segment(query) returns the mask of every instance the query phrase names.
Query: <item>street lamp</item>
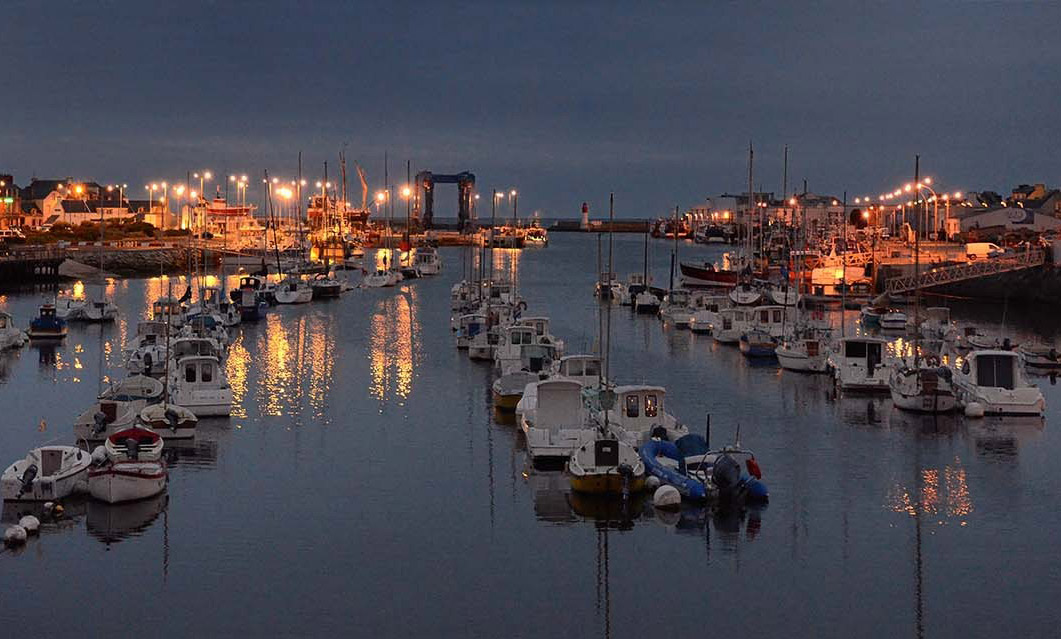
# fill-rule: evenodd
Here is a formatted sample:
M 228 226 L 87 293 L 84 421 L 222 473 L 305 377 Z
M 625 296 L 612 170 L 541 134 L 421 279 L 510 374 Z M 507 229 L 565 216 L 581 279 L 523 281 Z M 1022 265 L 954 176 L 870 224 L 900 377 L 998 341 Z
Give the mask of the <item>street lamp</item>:
M 518 194 L 517 190 L 513 189 L 509 192 L 512 199 L 512 206 L 514 222 L 514 225 L 518 226 L 518 215 L 517 208 L 518 198 Z

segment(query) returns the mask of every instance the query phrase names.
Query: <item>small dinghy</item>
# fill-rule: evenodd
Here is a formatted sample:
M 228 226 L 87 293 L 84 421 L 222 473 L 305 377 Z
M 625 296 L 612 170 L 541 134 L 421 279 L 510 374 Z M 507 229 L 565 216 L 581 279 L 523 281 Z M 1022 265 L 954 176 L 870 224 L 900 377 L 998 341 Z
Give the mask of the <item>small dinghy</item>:
M 77 418 L 73 427 L 75 437 L 79 440 L 91 441 L 104 441 L 110 434 L 123 429 L 132 426 L 136 417 L 136 405 L 132 402 L 124 402 L 109 400 L 99 400 Z
M 197 429 L 198 418 L 190 409 L 171 403 L 159 403 L 146 406 L 140 411 L 139 416 L 141 422 L 165 439 L 186 439 L 193 438 Z
M 88 471 L 88 486 L 90 494 L 96 499 L 109 503 L 118 503 L 145 499 L 161 493 L 166 488 L 167 472 L 165 463 L 161 458 L 164 440 L 158 434 L 144 427 L 133 427 L 115 433 L 108 437 L 104 446 L 98 447 L 92 456 L 93 465 Z
M 163 384 L 158 380 L 145 375 L 132 375 L 113 383 L 100 394 L 99 399 L 121 402 L 141 402 L 145 405 L 158 402 L 162 397 L 164 389 Z
M 595 436 L 587 438 L 571 452 L 567 467 L 572 490 L 581 493 L 628 496 L 639 492 L 644 489 L 645 475 L 645 466 L 632 446 L 611 434 L 606 434 L 598 431 Z
M 509 374 L 504 375 L 493 382 L 492 388 L 494 407 L 503 411 L 514 411 L 519 401 L 523 397 L 526 385 L 540 381 L 540 374 L 527 371 L 517 371 Z
M 15 462 L 6 469 L 0 479 L 0 493 L 4 501 L 44 501 L 64 498 L 75 492 L 83 491 L 88 469 L 91 463 L 91 456 L 79 448 L 71 446 L 51 445 L 31 450 L 24 459 Z
M 698 434 L 689 434 L 673 442 L 655 439 L 641 445 L 639 455 L 648 473 L 658 478 L 661 482 L 675 487 L 683 498 L 696 501 L 715 500 L 732 504 L 749 502 L 762 503 L 768 500 L 768 490 L 761 480 L 761 472 L 752 452 L 741 448 L 737 445 L 714 451 L 709 450 L 706 440 Z M 744 458 L 747 474 L 742 470 L 738 458 Z

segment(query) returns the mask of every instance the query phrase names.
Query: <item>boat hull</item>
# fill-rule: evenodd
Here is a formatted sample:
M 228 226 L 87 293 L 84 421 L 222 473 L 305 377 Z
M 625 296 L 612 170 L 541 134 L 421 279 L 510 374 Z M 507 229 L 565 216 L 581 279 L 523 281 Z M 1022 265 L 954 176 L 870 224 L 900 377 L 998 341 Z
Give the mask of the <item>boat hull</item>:
M 619 495 L 623 493 L 624 487 L 624 478 L 618 474 L 608 474 L 596 475 L 577 476 L 571 475 L 570 483 L 573 490 L 580 493 L 603 495 Z M 630 477 L 627 487 L 629 493 L 636 493 L 644 490 L 645 476 Z
M 109 463 L 99 468 L 91 469 L 88 473 L 88 489 L 93 498 L 109 503 L 118 503 L 141 500 L 157 495 L 166 489 L 167 471 L 164 461 L 118 461 Z

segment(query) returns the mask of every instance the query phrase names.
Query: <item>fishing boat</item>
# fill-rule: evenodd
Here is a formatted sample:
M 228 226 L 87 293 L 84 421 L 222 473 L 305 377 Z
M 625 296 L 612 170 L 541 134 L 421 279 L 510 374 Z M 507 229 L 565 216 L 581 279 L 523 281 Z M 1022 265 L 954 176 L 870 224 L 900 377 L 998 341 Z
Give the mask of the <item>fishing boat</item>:
M 288 274 L 280 283 L 277 287 L 275 293 L 275 297 L 278 304 L 301 304 L 310 302 L 313 298 L 313 288 L 298 275 Z
M 691 332 L 702 334 L 711 334 L 714 326 L 721 322 L 720 310 L 732 307 L 732 303 L 728 295 L 699 295 L 699 302 L 690 319 L 689 325 Z
M 653 438 L 658 438 L 673 441 L 687 434 L 689 429 L 674 416 L 666 411 L 665 401 L 666 389 L 661 386 L 639 384 L 618 386 L 611 390 L 616 400 L 610 409 L 605 410 L 604 420 L 620 435 L 627 435 L 626 440 L 636 446 Z
M 556 356 L 563 356 L 564 344 L 563 340 L 556 337 L 550 331 L 550 321 L 548 317 L 540 316 L 521 316 L 511 319 L 516 325 L 530 328 L 533 332 L 534 343 L 546 345 L 550 345 L 554 347 Z M 500 318 L 497 323 L 504 323 Z
M 136 402 L 117 401 L 105 399 L 99 399 L 75 419 L 73 426 L 74 438 L 89 442 L 105 440 L 110 434 L 129 427 L 135 423 L 137 411 L 143 405 Z
M 482 361 L 486 360 L 493 361 L 494 357 L 495 349 L 500 342 L 502 326 L 487 324 L 475 335 L 468 340 L 468 357 L 473 360 L 477 360 Z
M 684 499 L 692 501 L 717 501 L 733 504 L 739 504 L 747 502 L 762 503 L 768 501 L 768 490 L 761 481 L 762 473 L 753 452 L 736 445 L 712 451 L 703 437 L 697 434 L 688 434 L 674 442 L 654 439 L 642 445 L 639 450 L 639 455 L 648 473 L 658 478 L 661 483 L 674 486 Z M 747 472 L 742 471 L 739 459 L 744 459 Z
M 152 303 L 152 319 L 161 322 L 168 322 L 173 328 L 179 328 L 184 324 L 185 309 L 181 300 L 170 295 L 159 297 Z M 186 295 L 190 298 L 190 292 Z
M 688 327 L 692 318 L 691 299 L 691 294 L 689 290 L 685 289 L 675 289 L 668 292 L 665 296 L 659 308 L 659 314 L 663 319 L 672 323 L 677 327 Z
M 167 479 L 166 463 L 162 460 L 163 441 L 157 432 L 142 427 L 132 427 L 110 435 L 103 446 L 95 450 L 92 456 L 93 462 L 87 473 L 88 489 L 93 498 L 109 503 L 120 503 L 149 498 L 165 490 Z
M 387 269 L 378 269 L 375 271 L 365 276 L 362 280 L 361 284 L 363 287 L 372 288 L 393 287 L 403 280 L 401 273 L 395 270 Z
M 240 314 L 241 321 L 253 322 L 262 319 L 267 311 L 269 302 L 264 295 L 261 280 L 252 276 L 245 276 L 240 279 L 239 287 L 231 292 L 231 296 Z
M 527 229 L 524 235 L 524 243 L 525 247 L 547 247 L 549 242 L 547 230 L 536 223 Z
M 796 330 L 790 335 L 782 339 L 775 350 L 775 354 L 781 367 L 786 370 L 811 373 L 823 373 L 828 371 L 828 359 L 829 353 L 826 340 L 827 336 L 818 330 L 805 327 Z
M 532 367 L 537 370 L 543 370 L 549 367 L 556 358 L 558 349 L 549 335 L 537 335 L 533 326 L 516 324 L 504 328 L 494 351 L 495 368 L 501 376 Z
M 720 287 L 731 288 L 737 286 L 740 279 L 740 272 L 718 269 L 714 264 L 706 262 L 698 264 L 680 262 L 680 270 L 684 287 Z
M 39 307 L 38 316 L 31 321 L 27 334 L 29 339 L 42 341 L 55 340 L 60 340 L 66 337 L 68 331 L 66 321 L 56 315 L 56 307 L 52 304 L 44 304 Z
M 28 338 L 24 332 L 15 325 L 13 316 L 5 312 L 0 312 L 0 350 L 4 350 L 15 347 L 20 347 L 25 344 Z
M 467 349 L 475 336 L 486 329 L 487 325 L 487 316 L 482 313 L 472 313 L 459 316 L 456 340 L 456 347 L 459 349 Z
M 597 355 L 583 354 L 562 356 L 558 362 L 553 376 L 580 382 L 586 388 L 598 387 L 602 382 L 608 382 L 602 379 L 601 359 Z
M 464 279 L 454 284 L 451 288 L 450 294 L 451 306 L 451 311 L 457 311 L 467 308 L 469 304 L 476 302 L 477 287 L 475 283 Z
M 495 380 L 491 386 L 494 408 L 505 412 L 515 411 L 524 395 L 527 386 L 541 380 L 541 373 L 519 370 L 502 376 Z
M 889 392 L 888 376 L 889 370 L 885 357 L 886 340 L 880 338 L 864 337 L 844 337 L 840 339 L 837 349 L 829 355 L 829 368 L 832 370 L 837 387 L 844 391 Z
M 607 272 L 600 274 L 595 286 L 595 295 L 602 300 L 617 300 L 621 298 L 622 285 L 614 273 Z
M 30 450 L 26 457 L 11 464 L 0 477 L 0 495 L 4 501 L 46 501 L 62 499 L 74 493 L 83 491 L 86 487 L 87 474 L 91 461 L 90 455 L 76 446 L 49 445 Z
M 232 389 L 225 378 L 224 370 L 217 355 L 188 355 L 179 358 L 175 357 L 175 365 L 170 372 L 169 383 L 170 396 L 173 403 L 188 409 L 197 417 L 212 416 L 230 416 L 233 399 Z
M 961 359 L 961 363 L 954 374 L 954 387 L 960 402 L 969 411 L 970 404 L 980 404 L 985 415 L 1042 415 L 1045 408 L 1045 400 L 1039 388 L 1027 381 L 1019 354 L 1013 351 L 1001 350 L 974 350 Z
M 188 439 L 194 437 L 197 429 L 198 419 L 193 411 L 188 408 L 168 402 L 147 405 L 139 413 L 139 420 L 156 432 L 165 439 Z
M 86 300 L 63 295 L 57 296 L 55 301 L 56 315 L 60 318 L 66 321 L 80 321 L 84 319 Z
M 647 289 L 646 279 L 643 273 L 632 273 L 628 275 L 625 285 L 621 285 L 619 292 L 619 300 L 621 305 L 626 306 L 633 306 L 637 295 Z
M 528 453 L 534 462 L 567 460 L 575 448 L 584 440 L 593 436 L 595 429 L 582 396 L 583 384 L 573 380 L 555 378 L 532 383 L 533 390 L 527 393 L 520 402 L 520 426 L 525 436 Z

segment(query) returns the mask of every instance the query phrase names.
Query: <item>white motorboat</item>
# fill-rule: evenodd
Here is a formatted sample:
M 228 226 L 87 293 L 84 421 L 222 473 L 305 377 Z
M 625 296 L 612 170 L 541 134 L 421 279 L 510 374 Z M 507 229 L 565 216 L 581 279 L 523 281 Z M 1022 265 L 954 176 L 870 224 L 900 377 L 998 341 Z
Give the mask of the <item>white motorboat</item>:
M 340 296 L 343 291 L 343 283 L 331 273 L 319 273 L 309 282 L 312 292 L 312 299 L 321 299 L 336 298 Z
M 112 322 L 116 320 L 119 314 L 119 309 L 115 303 L 105 300 L 93 300 L 86 302 L 81 314 L 81 319 L 88 322 Z
M 689 323 L 690 330 L 695 333 L 704 334 L 711 334 L 714 326 L 721 322 L 721 309 L 730 308 L 732 303 L 728 295 L 700 295 L 698 306 L 693 312 Z
M 442 261 L 437 251 L 434 247 L 421 247 L 414 250 L 414 256 L 413 265 L 417 270 L 421 277 L 437 275 L 442 272 Z
M 184 324 L 185 311 L 184 307 L 179 298 L 171 296 L 163 296 L 154 301 L 152 305 L 152 319 L 158 322 L 169 322 L 172 327 L 179 328 Z
M 233 397 L 232 390 L 225 377 L 224 369 L 215 355 L 190 355 L 179 358 L 171 371 L 169 384 L 170 398 L 173 403 L 188 409 L 197 417 L 212 416 L 230 416 L 232 407 Z
M 121 402 L 141 402 L 146 405 L 155 403 L 161 400 L 164 390 L 163 384 L 155 378 L 139 374 L 130 376 L 120 380 L 111 382 L 99 396 L 99 400 L 105 400 Z
M 24 332 L 16 326 L 13 317 L 8 313 L 4 312 L 0 312 L 0 350 L 16 347 L 20 347 L 25 344 L 28 338 Z
M 963 358 L 954 375 L 954 386 L 960 402 L 968 410 L 969 405 L 975 403 L 981 406 L 985 415 L 1042 415 L 1045 408 L 1045 400 L 1039 388 L 1028 382 L 1018 352 L 1004 350 L 974 350 Z
M 450 292 L 451 306 L 451 310 L 456 311 L 467 308 L 467 305 L 476 301 L 477 286 L 474 282 L 466 280 L 461 280 L 453 285 Z
M 753 306 L 759 304 L 762 299 L 762 292 L 750 283 L 741 283 L 729 292 L 729 296 L 732 302 L 739 306 Z
M 98 400 L 77 418 L 73 425 L 73 431 L 76 439 L 90 442 L 103 440 L 111 434 L 129 427 L 135 423 L 136 413 L 143 404 L 138 402 L 129 402 L 106 400 Z
M 1058 351 L 1056 346 L 1047 344 L 1034 344 L 1024 343 L 1019 347 L 1018 351 L 1022 358 L 1026 367 L 1038 373 L 1051 373 L 1061 370 L 1061 356 Z
M 166 439 L 189 439 L 195 436 L 198 423 L 198 419 L 192 411 L 185 407 L 171 403 L 164 402 L 149 405 L 144 407 L 139 414 L 140 421 Z
M 503 328 L 499 341 L 494 350 L 495 367 L 501 376 L 526 369 L 533 364 L 536 370 L 543 370 L 551 365 L 557 356 L 556 345 L 551 343 L 547 337 L 537 335 L 533 326 L 518 324 Z M 543 364 L 544 360 L 548 360 L 548 365 Z M 537 360 L 533 362 L 528 360 Z
M 752 310 L 745 306 L 736 306 L 731 308 L 721 309 L 718 314 L 718 321 L 711 328 L 711 333 L 715 341 L 724 344 L 737 344 L 753 319 Z
M 636 294 L 634 298 L 634 309 L 636 313 L 643 314 L 655 314 L 659 312 L 661 303 L 658 297 L 651 291 L 647 289 Z
M 783 336 L 787 328 L 793 326 L 794 320 L 791 316 L 791 311 L 780 305 L 765 305 L 753 307 L 747 321 L 748 330 L 758 330 L 774 338 L 779 338 Z
M 894 367 L 889 379 L 889 387 L 893 403 L 899 409 L 913 412 L 934 413 L 946 413 L 956 409 L 957 402 L 952 383 L 952 374 L 951 369 L 934 365 L 930 361 L 909 364 L 904 362 Z
M 599 387 L 602 380 L 602 368 L 600 356 L 586 354 L 562 356 L 559 361 L 553 376 L 580 382 L 586 388 L 592 388 Z
M 143 321 L 138 323 L 136 336 L 126 348 L 126 368 L 132 375 L 160 375 L 164 373 L 168 350 L 165 342 L 167 330 L 165 321 Z
M 594 429 L 590 436 L 584 438 L 572 452 L 568 461 L 567 468 L 572 490 L 579 493 L 606 495 L 623 495 L 636 494 L 644 488 L 645 476 L 645 467 L 634 447 L 611 434 Z
M 791 335 L 783 338 L 775 350 L 775 354 L 781 367 L 787 370 L 811 373 L 827 373 L 829 352 L 824 336 L 817 331 L 809 329 L 801 329 L 796 331 Z
M 456 347 L 459 349 L 467 349 L 474 337 L 481 332 L 486 330 L 487 322 L 487 315 L 480 313 L 464 314 L 459 317 L 456 339 Z
M 956 340 L 959 334 L 957 327 L 950 317 L 950 309 L 946 307 L 929 307 L 924 310 L 926 315 L 926 319 L 922 321 L 920 328 L 921 335 L 927 339 L 947 342 L 952 343 Z
M 609 272 L 601 272 L 595 286 L 595 295 L 602 300 L 618 300 L 622 289 L 621 285 L 615 273 Z
M 550 329 L 550 321 L 548 317 L 540 316 L 522 316 L 512 321 L 517 325 L 531 328 L 534 332 L 534 343 L 553 346 L 557 356 L 563 355 L 564 349 L 564 341 L 551 334 Z M 498 321 L 503 324 L 503 320 L 499 319 Z
M 885 359 L 887 342 L 879 337 L 841 337 L 836 350 L 829 355 L 829 367 L 833 372 L 836 385 L 844 391 L 889 392 L 888 373 L 890 368 Z
M 795 288 L 784 285 L 774 285 L 769 290 L 769 298 L 775 304 L 786 306 L 794 306 L 798 303 L 800 295 Z
M 672 323 L 677 327 L 689 327 L 692 316 L 692 310 L 690 306 L 691 300 L 691 292 L 685 289 L 675 289 L 668 292 L 660 305 L 659 312 L 661 318 Z
M 104 446 L 96 449 L 93 455 L 93 466 L 87 471 L 89 493 L 96 499 L 109 503 L 117 503 L 140 500 L 159 494 L 165 489 L 167 481 L 166 465 L 162 458 L 163 441 L 159 434 L 144 427 L 134 427 L 115 433 L 108 437 Z
M 403 277 L 399 271 L 390 269 L 389 270 L 377 269 L 376 271 L 365 276 L 362 280 L 361 285 L 368 288 L 393 287 L 402 281 Z
M 573 380 L 558 378 L 544 380 L 528 385 L 534 387 L 532 392 L 524 394 L 519 412 L 520 424 L 526 439 L 528 452 L 533 461 L 566 460 L 581 441 L 592 436 L 596 429 L 592 423 L 582 396 L 582 384 Z
M 636 446 L 654 437 L 674 441 L 689 433 L 689 429 L 674 416 L 666 411 L 665 400 L 666 390 L 663 386 L 645 385 L 625 385 L 614 387 L 615 405 L 602 417 L 619 436 Z
M 740 336 L 739 343 L 739 348 L 741 353 L 746 357 L 756 359 L 769 359 L 775 357 L 775 353 L 779 340 L 766 330 L 753 326 Z
M 637 295 L 647 289 L 646 279 L 643 273 L 632 273 L 628 275 L 626 284 L 619 287 L 617 291 L 619 295 L 618 299 L 621 305 L 626 306 L 633 306 Z
M 501 327 L 497 326 L 484 326 L 482 330 L 468 340 L 468 357 L 473 360 L 484 360 L 493 361 L 495 349 L 500 342 L 501 334 L 500 336 Z
M 889 309 L 879 316 L 879 324 L 881 329 L 893 331 L 898 330 L 905 330 L 907 326 L 907 317 L 905 313 L 896 309 Z
M 26 457 L 11 464 L 0 477 L 0 494 L 4 501 L 45 501 L 62 499 L 76 492 L 81 492 L 86 489 L 87 472 L 91 463 L 91 456 L 79 448 L 72 446 L 50 445 L 30 450 Z
M 309 284 L 299 277 L 295 275 L 288 275 L 280 282 L 275 291 L 275 298 L 278 304 L 301 304 L 310 302 L 313 298 L 313 289 Z
M 84 319 L 84 315 L 86 304 L 86 300 L 67 296 L 57 296 L 55 302 L 56 316 L 67 321 L 80 321 Z

